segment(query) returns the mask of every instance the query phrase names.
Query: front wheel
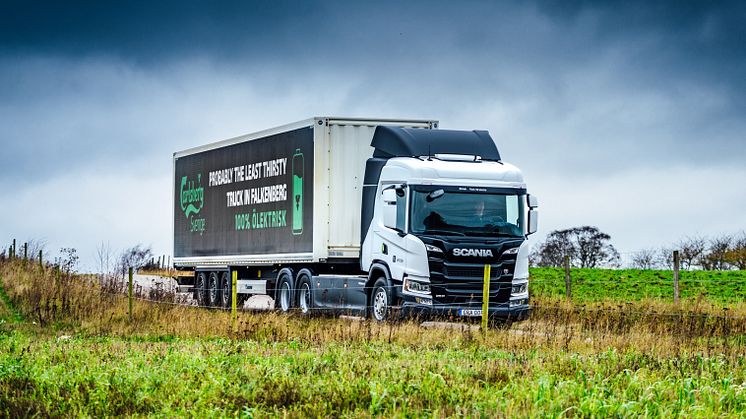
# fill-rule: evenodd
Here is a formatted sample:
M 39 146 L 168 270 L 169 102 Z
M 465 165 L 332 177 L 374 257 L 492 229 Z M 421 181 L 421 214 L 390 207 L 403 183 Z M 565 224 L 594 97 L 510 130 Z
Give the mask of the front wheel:
M 388 284 L 384 278 L 379 278 L 374 284 L 371 296 L 370 313 L 375 320 L 381 322 L 389 319 L 391 307 L 390 306 L 391 298 L 388 289 Z

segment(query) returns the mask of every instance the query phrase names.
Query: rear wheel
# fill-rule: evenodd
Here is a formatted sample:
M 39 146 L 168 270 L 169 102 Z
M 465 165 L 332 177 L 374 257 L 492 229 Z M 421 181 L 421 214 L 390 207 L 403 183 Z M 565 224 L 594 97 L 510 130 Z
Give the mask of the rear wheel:
M 221 303 L 222 307 L 227 309 L 231 308 L 232 294 L 232 283 L 227 272 L 226 272 L 221 275 L 221 279 L 220 284 L 221 282 L 222 296 Z
M 280 279 L 275 302 L 275 307 L 279 309 L 283 312 L 289 312 L 293 306 L 293 297 L 292 286 L 289 278 L 287 275 L 283 275 Z
M 300 309 L 301 313 L 305 314 L 309 313 L 313 306 L 312 297 L 312 293 L 310 280 L 306 277 L 302 277 L 299 287 L 298 294 L 298 305 Z
M 374 284 L 372 294 L 371 293 L 370 311 L 372 318 L 380 322 L 388 320 L 390 316 L 390 304 L 391 298 L 388 289 L 387 281 L 383 278 L 379 278 Z
M 206 293 L 207 295 L 207 278 L 205 273 L 203 272 L 198 274 L 195 286 L 195 297 L 198 306 L 206 306 L 207 298 Z
M 208 304 L 212 307 L 219 307 L 221 297 L 220 294 L 220 283 L 217 272 L 211 272 L 209 276 Z

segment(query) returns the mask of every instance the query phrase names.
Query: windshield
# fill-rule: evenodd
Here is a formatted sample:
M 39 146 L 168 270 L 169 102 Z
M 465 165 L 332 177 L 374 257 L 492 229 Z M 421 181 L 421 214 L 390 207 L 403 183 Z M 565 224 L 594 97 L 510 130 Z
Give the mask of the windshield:
M 524 208 L 525 194 L 493 193 L 450 191 L 436 188 L 428 190 L 413 190 L 412 195 L 410 221 L 410 228 L 412 233 L 426 233 L 450 235 L 475 235 L 509 237 L 524 237 Z

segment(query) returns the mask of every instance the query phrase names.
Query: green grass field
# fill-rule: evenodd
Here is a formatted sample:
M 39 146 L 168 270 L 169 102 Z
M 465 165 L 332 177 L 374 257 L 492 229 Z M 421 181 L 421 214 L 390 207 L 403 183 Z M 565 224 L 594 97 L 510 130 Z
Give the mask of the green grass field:
M 743 307 L 733 304 L 728 316 L 722 316 L 722 303 L 669 305 L 658 303 L 656 316 L 632 316 L 644 309 L 644 302 L 612 306 L 606 302 L 583 307 L 566 303 L 538 309 L 528 321 L 483 333 L 469 329 L 426 329 L 412 321 L 384 324 L 324 317 L 311 318 L 273 313 L 239 313 L 238 333 L 232 333 L 230 313 L 135 301 L 133 321 L 128 320 L 126 299 L 110 296 L 88 279 L 56 277 L 49 272 L 0 263 L 0 378 L 0 417 L 51 416 L 173 416 L 309 417 L 327 416 L 628 417 L 746 417 L 746 324 Z M 551 296 L 536 299 L 545 306 L 556 300 Z
M 673 272 L 664 270 L 641 270 L 625 269 L 621 270 L 605 269 L 582 269 L 572 268 L 571 273 L 573 301 L 584 302 L 609 300 L 622 301 L 636 301 L 650 298 L 673 301 Z M 703 298 L 712 302 L 727 303 L 746 302 L 746 271 L 680 271 L 680 297 L 690 299 Z M 531 276 L 531 291 L 535 296 L 558 297 L 565 295 L 565 276 L 563 268 L 532 268 L 530 272 Z

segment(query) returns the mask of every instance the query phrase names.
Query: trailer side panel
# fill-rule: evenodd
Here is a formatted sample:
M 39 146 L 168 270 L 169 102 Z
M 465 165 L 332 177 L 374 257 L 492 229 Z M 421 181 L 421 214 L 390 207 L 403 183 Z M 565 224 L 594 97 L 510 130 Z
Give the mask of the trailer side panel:
M 229 259 L 243 255 L 269 259 L 288 255 L 289 259 L 311 257 L 313 246 L 314 133 L 312 126 L 290 131 L 176 158 L 174 165 L 175 174 L 174 219 L 174 256 L 184 262 L 191 258 L 207 263 L 212 258 Z

